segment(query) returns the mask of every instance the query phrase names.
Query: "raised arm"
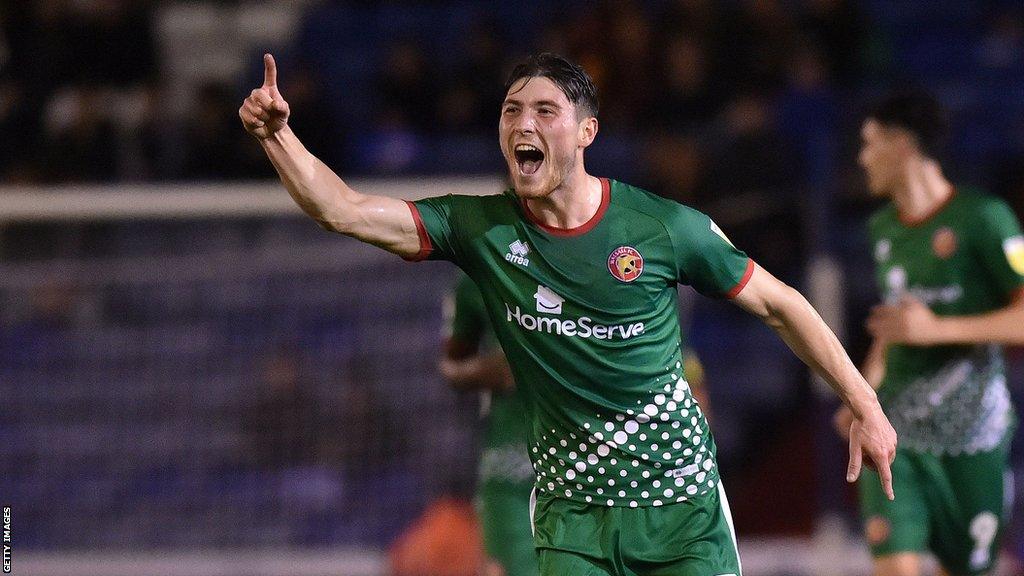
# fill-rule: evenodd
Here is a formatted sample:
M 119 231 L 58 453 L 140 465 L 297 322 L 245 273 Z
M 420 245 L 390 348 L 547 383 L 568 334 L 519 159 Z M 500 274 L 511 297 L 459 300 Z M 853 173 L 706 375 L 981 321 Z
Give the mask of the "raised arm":
M 878 471 L 884 490 L 890 499 L 894 498 L 890 465 L 895 457 L 896 433 L 883 413 L 873 389 L 864 379 L 851 361 L 837 338 L 802 295 L 757 266 L 747 284 L 734 299 L 737 304 L 758 317 L 777 332 L 787 344 L 804 362 L 829 383 L 852 412 L 855 418 L 850 430 L 850 457 L 846 480 L 852 482 L 859 476 L 864 455 Z
M 239 115 L 246 130 L 259 141 L 287 190 L 298 205 L 324 228 L 373 244 L 404 257 L 411 257 L 419 252 L 420 242 L 415 221 L 407 204 L 401 200 L 358 193 L 352 189 L 336 174 L 305 148 L 287 124 L 290 108 L 278 89 L 276 64 L 272 55 L 264 54 L 265 76 L 263 85 L 252 91 L 239 109 Z

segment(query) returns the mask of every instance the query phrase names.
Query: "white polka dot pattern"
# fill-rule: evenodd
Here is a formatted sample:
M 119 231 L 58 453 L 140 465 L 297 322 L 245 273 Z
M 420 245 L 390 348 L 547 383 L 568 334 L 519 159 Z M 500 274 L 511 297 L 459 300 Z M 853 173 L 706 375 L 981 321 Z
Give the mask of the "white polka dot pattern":
M 635 408 L 616 413 L 579 415 L 575 428 L 563 430 L 547 428 L 530 450 L 538 480 L 538 490 L 576 501 L 626 507 L 656 506 L 683 501 L 690 497 L 706 494 L 717 485 L 717 468 L 714 463 L 713 446 L 703 413 L 694 400 L 688 384 L 680 374 L 681 365 L 677 363 L 674 371 L 670 366 L 664 379 L 655 383 L 648 396 L 637 401 Z

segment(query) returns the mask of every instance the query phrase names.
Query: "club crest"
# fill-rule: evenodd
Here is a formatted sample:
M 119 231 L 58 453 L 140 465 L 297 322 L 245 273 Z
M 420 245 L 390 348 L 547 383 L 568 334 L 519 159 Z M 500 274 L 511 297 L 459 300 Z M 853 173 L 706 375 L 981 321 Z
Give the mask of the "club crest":
M 932 248 L 935 255 L 941 259 L 945 260 L 954 255 L 958 247 L 958 242 L 956 234 L 949 227 L 942 227 L 935 232 L 932 238 Z
M 642 256 L 635 248 L 627 246 L 622 246 L 617 248 L 609 255 L 607 263 L 610 273 L 618 280 L 624 282 L 632 282 L 642 274 L 644 265 L 644 261 Z

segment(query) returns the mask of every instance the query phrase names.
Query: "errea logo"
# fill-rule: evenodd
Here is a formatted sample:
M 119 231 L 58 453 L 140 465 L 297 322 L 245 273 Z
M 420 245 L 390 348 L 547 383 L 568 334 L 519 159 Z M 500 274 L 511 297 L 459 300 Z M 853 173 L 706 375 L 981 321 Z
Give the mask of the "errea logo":
M 526 267 L 529 265 L 529 259 L 526 257 L 530 250 L 527 243 L 518 239 L 508 245 L 508 251 L 505 255 L 505 259 L 510 262 Z

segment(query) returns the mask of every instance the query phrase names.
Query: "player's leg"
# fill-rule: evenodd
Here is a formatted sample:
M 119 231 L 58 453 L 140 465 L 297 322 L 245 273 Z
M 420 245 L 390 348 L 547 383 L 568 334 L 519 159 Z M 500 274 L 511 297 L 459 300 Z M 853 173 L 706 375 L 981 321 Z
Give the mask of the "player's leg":
M 931 531 L 930 524 L 930 512 L 925 492 L 926 478 L 922 477 L 920 462 L 922 455 L 898 449 L 896 458 L 891 467 L 896 500 L 891 502 L 883 492 L 877 473 L 865 469 L 858 484 L 865 539 L 873 557 L 873 576 L 921 576 L 921 556 L 927 549 Z
M 611 507 L 590 505 L 554 497 L 547 494 L 535 494 L 531 512 L 540 576 L 563 576 L 579 574 L 585 576 L 623 576 L 616 566 L 616 549 L 619 530 L 615 528 L 618 524 L 621 509 Z
M 530 522 L 529 507 L 531 485 L 505 482 L 489 482 L 480 487 L 479 498 L 480 519 L 487 553 L 504 568 L 506 576 L 538 576 L 538 562 L 534 544 Z
M 618 576 L 606 567 L 603 562 L 577 553 L 559 550 L 547 549 L 542 549 L 537 551 L 537 556 L 540 574 L 544 576 L 565 576 L 569 575 L 590 576 Z
M 724 489 L 720 484 L 715 490 L 664 506 L 622 510 L 622 522 L 620 540 L 621 555 L 628 576 L 706 576 L 710 575 L 741 576 L 741 567 L 732 519 Z
M 940 515 L 936 519 L 931 547 L 948 573 L 955 576 L 974 576 L 991 573 L 998 556 L 1000 538 L 1005 530 L 1009 517 L 1008 497 L 1012 491 L 1008 485 L 1008 443 L 990 451 L 967 455 L 943 457 L 938 464 L 942 472 L 936 472 L 932 487 L 936 501 L 933 507 Z

